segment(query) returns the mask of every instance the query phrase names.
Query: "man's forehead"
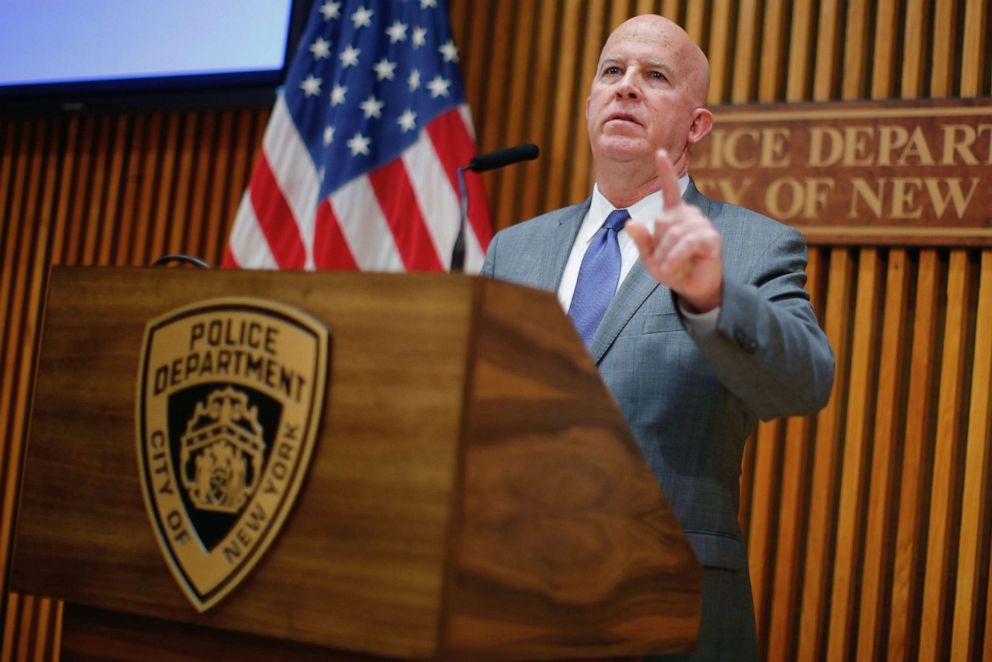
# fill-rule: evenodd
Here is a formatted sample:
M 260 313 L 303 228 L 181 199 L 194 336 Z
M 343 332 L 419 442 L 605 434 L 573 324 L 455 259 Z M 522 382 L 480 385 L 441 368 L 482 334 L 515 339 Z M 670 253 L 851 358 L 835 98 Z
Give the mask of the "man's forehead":
M 601 52 L 600 60 L 604 62 L 607 58 L 616 59 L 637 55 L 641 61 L 650 58 L 663 62 L 670 62 L 677 57 L 685 45 L 664 30 L 654 29 L 649 29 L 643 26 L 625 26 L 619 28 L 611 34 Z
M 673 67 L 670 59 L 661 57 L 655 54 L 630 54 L 610 53 L 604 52 L 600 60 L 600 66 L 607 64 L 625 64 L 631 61 L 634 61 L 639 64 L 655 68 L 670 69 Z

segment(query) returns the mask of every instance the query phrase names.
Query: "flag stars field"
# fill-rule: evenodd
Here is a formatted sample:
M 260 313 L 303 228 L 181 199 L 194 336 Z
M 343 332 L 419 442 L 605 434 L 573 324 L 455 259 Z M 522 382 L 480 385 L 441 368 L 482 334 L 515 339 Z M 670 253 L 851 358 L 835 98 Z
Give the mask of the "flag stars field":
M 371 21 L 374 11 L 363 6 L 359 6 L 352 15 L 351 19 L 356 29 L 363 27 L 371 27 L 372 21 Z
M 312 97 L 320 94 L 320 87 L 322 82 L 322 78 L 318 78 L 310 74 L 304 80 L 300 82 L 299 86 L 303 91 L 306 97 Z
M 340 13 L 341 3 L 329 0 L 328 0 L 320 7 L 319 11 L 323 16 L 325 21 L 329 21 L 340 17 Z
M 376 99 L 374 95 L 370 95 L 367 99 L 360 104 L 360 107 L 364 113 L 366 119 L 376 118 L 377 119 L 381 118 L 381 112 L 384 104 L 381 100 Z
M 473 131 L 459 72 L 459 53 L 451 33 L 446 0 L 313 0 L 307 25 L 274 106 L 249 187 L 240 203 L 224 266 L 295 269 L 445 270 L 460 222 L 459 195 L 454 172 L 474 154 Z M 482 182 L 473 176 L 465 181 L 472 199 L 466 238 L 466 270 L 477 273 L 492 233 Z
M 404 112 L 396 122 L 401 126 L 403 133 L 416 129 L 416 113 L 408 108 Z
M 370 139 L 357 132 L 354 137 L 347 141 L 347 145 L 351 152 L 352 157 L 360 154 L 366 156 L 370 154 L 369 147 L 371 143 Z
M 413 31 L 412 41 L 412 45 L 414 49 L 416 49 L 426 44 L 426 36 L 427 32 L 426 28 L 416 27 Z
M 309 50 L 314 56 L 316 60 L 320 60 L 329 57 L 330 53 L 330 41 L 326 40 L 319 36 L 309 48 Z
M 457 49 L 452 41 L 450 40 L 443 44 L 438 50 L 442 55 L 445 62 L 458 62 L 458 56 Z
M 388 80 L 394 80 L 394 74 L 397 63 L 391 62 L 386 58 L 384 58 L 373 66 L 379 81 Z
M 343 68 L 347 68 L 350 66 L 357 66 L 359 62 L 360 49 L 354 47 L 350 45 L 340 53 L 340 59 Z
M 395 21 L 386 31 L 391 43 L 395 44 L 402 41 L 406 41 L 408 25 L 399 21 Z
M 427 84 L 427 88 L 430 90 L 432 99 L 444 96 L 448 96 L 451 81 L 443 78 L 439 73 Z

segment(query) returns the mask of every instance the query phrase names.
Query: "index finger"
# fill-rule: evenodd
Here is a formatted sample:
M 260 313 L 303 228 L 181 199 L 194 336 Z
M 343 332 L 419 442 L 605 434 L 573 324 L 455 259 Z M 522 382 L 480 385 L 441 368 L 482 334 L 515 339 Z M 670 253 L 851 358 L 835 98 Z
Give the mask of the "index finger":
M 659 175 L 660 188 L 663 200 L 663 209 L 667 210 L 675 208 L 682 204 L 682 199 L 678 184 L 673 167 L 669 159 L 667 150 L 661 149 L 656 153 L 657 167 Z

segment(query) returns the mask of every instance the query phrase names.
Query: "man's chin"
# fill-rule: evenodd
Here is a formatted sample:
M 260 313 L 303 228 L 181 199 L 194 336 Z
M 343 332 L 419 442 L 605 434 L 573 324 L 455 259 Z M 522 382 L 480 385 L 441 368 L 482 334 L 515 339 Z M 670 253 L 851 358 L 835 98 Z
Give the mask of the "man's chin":
M 619 162 L 653 158 L 655 150 L 642 139 L 630 138 L 614 136 L 600 142 L 598 152 L 600 157 Z

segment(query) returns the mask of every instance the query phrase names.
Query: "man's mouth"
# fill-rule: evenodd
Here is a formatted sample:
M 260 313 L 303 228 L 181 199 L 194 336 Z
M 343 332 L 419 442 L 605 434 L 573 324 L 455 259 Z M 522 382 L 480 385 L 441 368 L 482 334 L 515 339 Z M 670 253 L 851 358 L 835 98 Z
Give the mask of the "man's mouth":
M 636 119 L 632 114 L 620 112 L 609 114 L 605 123 L 610 123 L 615 121 L 632 123 L 637 125 L 641 125 L 641 122 Z

